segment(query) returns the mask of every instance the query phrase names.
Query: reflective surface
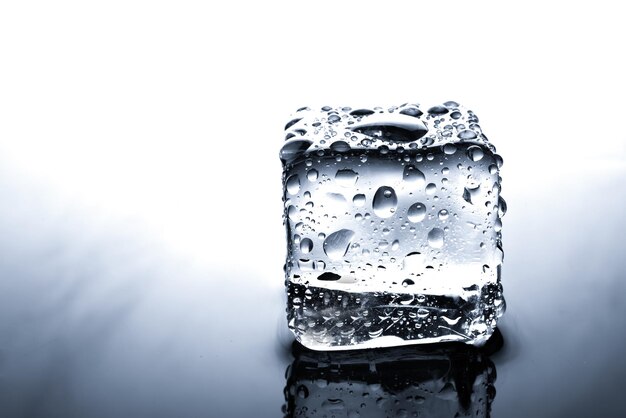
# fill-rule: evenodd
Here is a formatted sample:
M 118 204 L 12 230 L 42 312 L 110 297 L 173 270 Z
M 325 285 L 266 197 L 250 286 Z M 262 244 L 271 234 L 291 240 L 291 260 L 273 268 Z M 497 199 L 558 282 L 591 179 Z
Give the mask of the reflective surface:
M 282 249 L 279 243 L 262 253 L 274 256 L 274 267 L 264 271 L 209 259 L 203 262 L 177 255 L 132 222 L 98 217 L 91 212 L 72 205 L 60 209 L 46 192 L 29 183 L 19 185 L 5 172 L 0 187 L 1 201 L 13 203 L 0 209 L 0 408 L 3 417 L 171 417 L 244 416 L 275 417 L 300 411 L 307 405 L 293 386 L 315 378 L 315 373 L 333 373 L 329 361 L 321 361 L 319 370 L 308 366 L 319 353 L 292 353 L 292 340 L 285 322 L 285 300 L 281 280 L 268 277 L 268 270 L 280 278 Z M 502 271 L 508 306 L 499 328 L 505 340 L 501 349 L 487 357 L 497 371 L 490 414 L 495 417 L 621 416 L 626 408 L 620 398 L 626 365 L 622 352 L 626 342 L 626 283 L 622 241 L 626 231 L 622 208 L 626 205 L 625 169 L 600 166 L 566 172 L 567 185 L 553 177 L 537 188 L 511 190 L 505 233 L 507 257 Z M 356 362 L 386 363 L 393 373 L 404 370 L 400 380 L 420 383 L 442 376 L 434 387 L 450 384 L 456 393 L 473 380 L 460 385 L 427 358 L 402 367 L 406 354 L 411 362 L 419 358 L 419 350 L 408 348 L 396 359 L 365 352 Z M 440 405 L 458 405 L 467 395 L 444 401 L 413 388 L 411 393 L 378 388 L 375 396 L 392 400 L 385 409 L 376 409 L 367 398 L 362 417 L 405 411 L 449 411 Z M 347 405 L 357 404 L 354 394 L 329 393 L 329 387 L 314 387 L 319 407 L 327 399 L 340 399 Z M 424 404 L 405 404 L 406 397 L 425 397 Z M 336 384 L 345 386 L 345 375 L 338 374 Z M 275 230 L 282 230 L 277 214 Z M 590 193 L 603 199 L 585 199 Z M 291 372 L 285 377 L 285 369 L 292 364 Z M 483 416 L 488 405 L 479 406 Z M 367 375 L 358 381 L 379 377 Z M 347 379 L 356 379 L 350 370 Z

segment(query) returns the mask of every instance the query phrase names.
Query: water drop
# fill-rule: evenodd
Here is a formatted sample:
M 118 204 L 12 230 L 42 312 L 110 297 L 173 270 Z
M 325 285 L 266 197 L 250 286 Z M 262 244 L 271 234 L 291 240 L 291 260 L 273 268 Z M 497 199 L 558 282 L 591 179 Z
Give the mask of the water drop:
M 289 177 L 288 178 L 286 182 L 286 186 L 288 193 L 292 194 L 293 195 L 297 194 L 300 189 L 300 180 L 298 174 L 294 174 Z
M 464 188 L 463 197 L 464 200 L 469 203 L 471 204 L 475 203 L 472 201 L 475 200 L 478 196 L 480 192 L 480 186 L 479 186 L 475 188 Z
M 350 146 L 347 142 L 343 141 L 335 141 L 330 145 L 330 149 L 336 152 L 346 152 L 350 150 Z
M 438 228 L 433 228 L 428 234 L 428 244 L 433 248 L 440 248 L 443 246 L 444 242 L 444 232 L 442 229 Z
M 439 211 L 438 214 L 439 219 L 442 220 L 442 221 L 447 219 L 449 215 L 448 211 L 445 209 L 443 209 Z
M 425 135 L 428 131 L 427 127 L 417 118 L 403 114 L 392 114 L 380 115 L 376 114 L 364 119 L 362 122 L 356 123 L 349 128 L 352 130 L 364 134 L 371 137 L 380 138 L 398 142 L 405 142 L 416 141 Z
M 435 116 L 442 115 L 448 113 L 448 109 L 444 106 L 441 106 L 437 105 L 439 106 L 434 106 L 428 109 L 428 113 L 432 115 L 437 115 Z
M 308 171 L 307 176 L 308 180 L 312 182 L 316 181 L 318 177 L 318 171 L 314 169 L 312 169 Z
M 426 214 L 426 207 L 424 204 L 417 202 L 419 203 L 415 203 L 409 207 L 407 214 L 408 220 L 415 223 L 421 221 L 425 218 Z
M 323 249 L 330 259 L 334 260 L 338 260 L 342 258 L 347 252 L 352 239 L 354 235 L 354 231 L 347 229 L 342 229 L 327 236 L 323 243 Z
M 457 148 L 455 145 L 451 144 L 447 144 L 443 146 L 443 150 L 445 154 L 449 155 L 453 155 L 457 150 Z
M 321 274 L 317 277 L 318 280 L 325 281 L 336 281 L 340 279 L 341 277 L 340 275 L 330 272 L 326 272 Z
M 425 318 L 428 317 L 429 313 L 429 312 L 427 309 L 423 308 L 419 308 L 417 312 L 417 316 L 421 318 Z
M 405 115 L 416 117 L 423 115 L 423 113 L 419 108 L 411 106 L 412 107 L 407 107 L 400 111 L 399 113 Z
M 301 252 L 306 254 L 311 252 L 313 248 L 313 242 L 310 238 L 305 238 L 301 240 L 300 244 L 300 248 Z
M 395 250 L 399 250 L 398 249 L 400 245 L 400 244 L 399 240 L 394 240 L 392 243 L 391 249 L 395 251 Z
M 382 218 L 388 218 L 392 216 L 395 212 L 398 202 L 398 200 L 394 189 L 388 186 L 381 186 L 376 192 L 373 198 L 372 205 L 374 213 L 378 216 Z
M 424 268 L 425 260 L 425 256 L 419 252 L 411 252 L 406 255 L 403 261 L 403 269 L 412 272 L 418 271 Z
M 350 169 L 341 169 L 343 170 L 338 170 L 336 174 L 335 179 L 338 184 L 343 187 L 351 187 L 355 184 L 358 179 L 358 174 Z
M 353 198 L 353 204 L 358 207 L 360 207 L 364 206 L 366 199 L 365 195 L 363 194 L 356 194 Z
M 369 109 L 358 109 L 350 112 L 350 115 L 355 116 L 365 116 L 370 115 L 375 113 L 375 112 Z
M 335 114 L 333 114 L 328 117 L 328 122 L 333 123 L 339 122 L 341 119 L 341 117 Z
M 414 166 L 412 165 L 406 165 L 403 171 L 403 180 L 405 181 L 413 186 L 418 187 L 422 186 L 425 182 L 425 177 L 424 173 Z
M 304 385 L 300 385 L 297 390 L 297 393 L 298 397 L 305 399 L 306 398 L 309 396 L 309 392 L 307 387 Z
M 464 140 L 468 140 L 477 138 L 477 133 L 472 130 L 461 130 L 457 135 L 460 139 Z
M 429 183 L 426 187 L 426 189 L 425 190 L 428 195 L 432 195 L 436 192 L 437 188 L 435 184 L 433 183 Z
M 292 140 L 284 144 L 280 151 L 279 156 L 283 163 L 288 163 L 293 161 L 303 154 L 312 144 L 312 140 L 300 139 L 298 140 Z
M 474 146 L 470 146 L 467 150 L 467 154 L 470 159 L 475 162 L 480 161 L 484 156 L 484 152 L 479 146 L 473 145 Z
M 411 279 L 405 279 L 404 281 L 403 279 L 402 285 L 403 287 L 407 287 L 411 285 L 414 285 L 414 281 Z
M 499 216 L 503 216 L 506 214 L 507 210 L 507 205 L 504 199 L 500 196 L 498 199 L 498 210 Z

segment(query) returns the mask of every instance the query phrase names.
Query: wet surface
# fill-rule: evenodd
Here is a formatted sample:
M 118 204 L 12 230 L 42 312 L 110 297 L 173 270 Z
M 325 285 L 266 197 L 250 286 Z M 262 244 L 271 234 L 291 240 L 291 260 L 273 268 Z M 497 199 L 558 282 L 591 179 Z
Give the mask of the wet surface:
M 214 254 L 202 260 L 188 258 L 151 238 L 152 230 L 140 228 L 130 219 L 99 217 L 79 206 L 60 206 L 42 189 L 26 183 L 18 185 L 6 172 L 0 190 L 3 202 L 0 219 L 0 405 L 3 417 L 214 417 L 276 417 L 299 411 L 298 383 L 292 394 L 289 387 L 329 368 L 299 368 L 320 354 L 294 350 L 284 319 L 285 300 L 281 275 L 282 240 L 279 216 L 275 218 L 276 245 L 250 255 L 250 265 L 233 263 Z M 626 230 L 622 209 L 626 200 L 622 168 L 599 167 L 582 172 L 571 171 L 568 183 L 548 178 L 538 189 L 511 187 L 507 195 L 510 209 L 504 227 L 505 260 L 502 279 L 508 308 L 500 323 L 501 348 L 481 355 L 476 374 L 463 375 L 459 384 L 440 363 L 419 359 L 420 349 L 403 348 L 400 357 L 370 351 L 350 362 L 389 365 L 389 375 L 337 375 L 337 381 L 387 379 L 400 369 L 407 385 L 435 380 L 432 387 L 453 389 L 443 406 L 473 400 L 468 389 L 484 364 L 493 364 L 493 398 L 487 400 L 493 417 L 551 417 L 622 416 L 626 409 L 621 399 L 626 362 L 622 354 L 626 339 L 626 282 L 622 240 Z M 427 400 L 398 407 L 393 401 L 380 411 L 366 402 L 362 417 L 427 410 L 434 416 L 452 416 L 423 391 L 405 395 Z M 324 404 L 341 417 L 339 403 L 354 405 L 353 395 L 332 395 L 316 385 L 316 394 L 333 400 Z M 393 399 L 400 392 L 384 391 L 378 396 Z M 589 191 L 603 199 L 584 199 Z M 470 364 L 477 357 L 465 351 Z M 401 367 L 408 355 L 410 368 Z

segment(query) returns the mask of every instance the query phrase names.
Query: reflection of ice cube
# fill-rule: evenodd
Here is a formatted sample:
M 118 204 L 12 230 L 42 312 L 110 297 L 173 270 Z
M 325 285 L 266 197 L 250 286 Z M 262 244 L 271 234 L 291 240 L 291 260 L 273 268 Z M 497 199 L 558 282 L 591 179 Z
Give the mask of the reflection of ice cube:
M 488 417 L 495 394 L 494 384 L 496 375 L 495 367 L 487 354 L 498 349 L 502 342 L 501 336 L 497 335 L 482 349 L 462 344 L 426 346 L 419 349 L 404 347 L 336 352 L 318 352 L 309 350 L 296 343 L 292 349 L 295 359 L 288 369 L 285 391 L 285 414 L 287 418 L 303 416 L 312 417 L 336 416 L 349 417 L 407 417 L 420 416 L 448 418 L 459 417 Z
M 507 207 L 500 195 L 500 169 L 502 160 L 482 133 L 475 115 L 452 101 L 424 110 L 417 105 L 356 110 L 325 107 L 318 111 L 300 109 L 286 127 L 286 140 L 280 154 L 283 165 L 285 215 L 288 243 L 286 270 L 289 323 L 299 341 L 311 348 L 336 349 L 456 340 L 480 345 L 491 334 L 504 307 L 500 281 L 501 259 L 501 218 Z

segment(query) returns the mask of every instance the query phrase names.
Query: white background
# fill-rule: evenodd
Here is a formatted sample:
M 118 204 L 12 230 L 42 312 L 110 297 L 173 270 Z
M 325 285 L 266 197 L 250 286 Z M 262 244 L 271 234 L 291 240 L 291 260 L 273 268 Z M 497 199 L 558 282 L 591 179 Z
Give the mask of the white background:
M 626 34 L 617 2 L 350 2 L 266 2 L 112 1 L 102 2 L 3 2 L 0 10 L 0 162 L 5 176 L 43 188 L 52 211 L 80 211 L 96 216 L 131 218 L 168 246 L 205 262 L 236 263 L 243 251 L 254 265 L 277 255 L 268 253 L 282 242 L 280 219 L 280 170 L 277 154 L 282 138 L 282 128 L 292 110 L 305 105 L 392 105 L 414 100 L 426 105 L 454 99 L 472 108 L 481 119 L 483 129 L 504 157 L 504 195 L 533 186 L 521 179 L 540 169 L 541 176 L 567 177 L 567 170 L 578 169 L 589 160 L 603 160 L 608 165 L 623 165 L 626 158 L 626 136 L 623 126 L 626 90 L 623 44 Z

